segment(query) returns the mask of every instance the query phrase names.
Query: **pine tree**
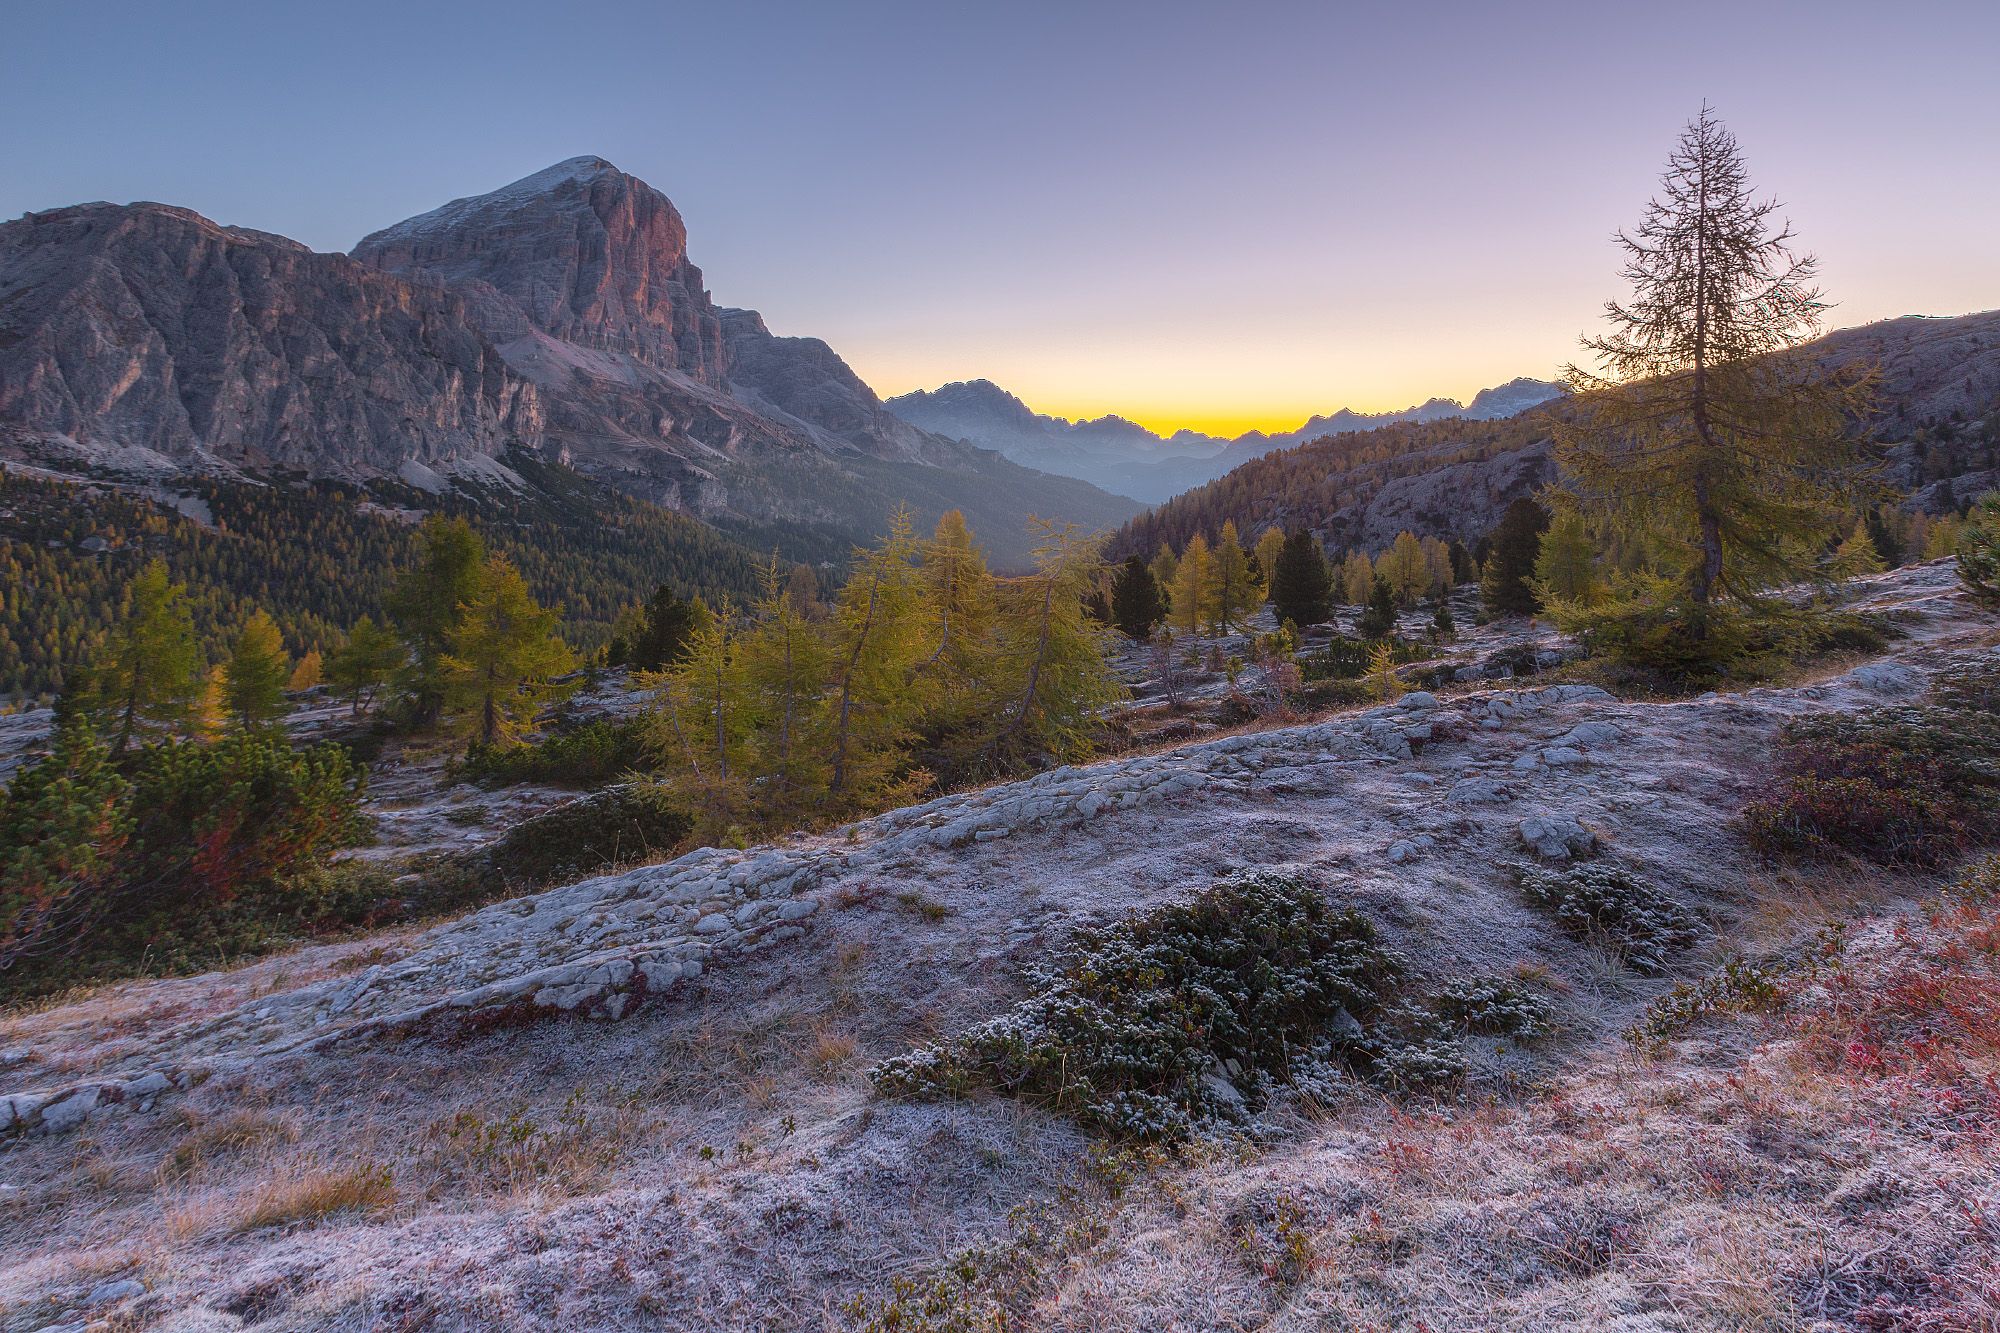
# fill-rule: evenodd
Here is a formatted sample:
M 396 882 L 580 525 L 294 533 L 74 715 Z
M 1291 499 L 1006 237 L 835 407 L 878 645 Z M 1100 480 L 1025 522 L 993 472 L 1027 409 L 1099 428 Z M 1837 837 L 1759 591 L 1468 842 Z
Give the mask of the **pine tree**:
M 126 803 L 130 785 L 114 768 L 108 751 L 81 710 L 64 710 L 48 757 L 23 769 L 0 793 L 0 969 L 72 937 L 109 905 L 105 882 L 131 830 Z
M 1534 614 L 1540 603 L 1530 583 L 1540 551 L 1542 536 L 1550 521 L 1549 513 L 1530 499 L 1514 500 L 1490 536 L 1481 589 L 1485 609 L 1492 614 Z
M 624 637 L 618 638 L 606 652 L 610 664 L 627 666 L 635 670 L 656 672 L 669 668 L 686 656 L 701 616 L 700 599 L 683 600 L 669 583 L 658 585 L 637 616 L 629 624 Z
M 447 710 L 466 719 L 473 747 L 491 747 L 516 738 L 545 704 L 562 693 L 553 680 L 574 667 L 574 657 L 557 633 L 559 613 L 541 608 L 530 595 L 519 571 L 504 557 L 490 557 L 478 579 L 479 592 L 450 636 L 449 650 L 440 660 Z
M 1111 603 L 1112 623 L 1131 639 L 1144 643 L 1165 616 L 1166 608 L 1151 569 L 1144 560 L 1135 555 L 1128 558 L 1119 569 L 1113 588 Z
M 1234 521 L 1225 520 L 1210 561 L 1207 598 L 1217 630 L 1225 634 L 1242 625 L 1248 614 L 1261 600 L 1249 557 L 1242 548 Z
M 1599 600 L 1603 590 L 1596 568 L 1596 547 L 1583 514 L 1571 506 L 1563 506 L 1555 513 L 1548 530 L 1542 537 L 1534 568 L 1533 591 L 1542 602 L 1556 600 L 1587 607 Z
M 1269 599 L 1280 624 L 1290 623 L 1302 628 L 1327 622 L 1333 615 L 1334 578 L 1318 540 L 1308 531 L 1298 530 L 1285 537 L 1273 564 Z
M 1761 590 L 1811 574 L 1816 555 L 1848 506 L 1860 455 L 1847 418 L 1865 403 L 1865 385 L 1834 382 L 1798 345 L 1816 334 L 1826 304 L 1813 283 L 1815 260 L 1792 253 L 1790 226 L 1773 226 L 1778 204 L 1754 201 L 1738 143 L 1706 106 L 1678 140 L 1656 198 L 1635 233 L 1619 235 L 1633 297 L 1606 305 L 1611 333 L 1583 341 L 1600 370 L 1568 369 L 1580 410 L 1558 417 L 1558 458 L 1586 506 L 1656 535 L 1685 574 L 1686 632 L 1695 641 L 1708 635 L 1708 604 L 1724 594 L 1754 606 Z
M 1197 532 L 1189 540 L 1177 560 L 1170 590 L 1170 621 L 1175 631 L 1189 638 L 1199 637 L 1209 623 L 1208 598 L 1211 558 L 1208 546 L 1203 536 Z
M 1448 551 L 1452 570 L 1452 583 L 1454 587 L 1478 581 L 1479 571 L 1471 554 L 1460 540 L 1454 538 L 1449 545 Z
M 277 624 L 262 609 L 254 613 L 235 638 L 225 665 L 223 703 L 237 725 L 247 728 L 264 725 L 284 715 L 287 709 L 284 692 L 291 669 Z
M 130 586 L 124 610 L 92 672 L 100 708 L 116 725 L 115 753 L 123 753 L 143 723 L 170 729 L 188 724 L 202 691 L 204 671 L 185 585 L 171 582 L 164 561 L 155 559 L 143 567 Z
M 328 668 L 328 681 L 335 691 L 349 700 L 353 714 L 358 717 L 406 662 L 407 652 L 396 634 L 364 615 L 352 628 L 345 642 L 335 651 Z
M 468 608 L 483 596 L 482 580 L 488 565 L 484 543 L 464 519 L 433 514 L 423 525 L 418 538 L 421 547 L 420 564 L 399 576 L 384 603 L 410 650 L 399 684 L 413 721 L 422 726 L 435 722 L 445 705 L 447 668 L 444 661 L 461 629 Z
M 1397 608 L 1396 597 L 1389 581 L 1385 576 L 1377 574 L 1367 606 L 1357 621 L 1356 633 L 1362 638 L 1369 640 L 1387 640 L 1393 638 L 1397 625 Z

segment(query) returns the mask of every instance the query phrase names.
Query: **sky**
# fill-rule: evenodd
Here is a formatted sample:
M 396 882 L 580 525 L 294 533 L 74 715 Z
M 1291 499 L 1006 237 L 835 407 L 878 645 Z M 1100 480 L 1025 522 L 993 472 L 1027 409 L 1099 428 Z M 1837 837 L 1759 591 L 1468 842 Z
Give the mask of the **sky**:
M 377 227 L 581 154 L 602 155 L 674 199 L 717 301 L 762 310 L 774 332 L 823 337 L 884 396 L 959 379 L 992 378 L 1040 410 L 1073 417 L 1117 413 L 1161 431 L 1281 429 L 1343 406 L 1376 412 L 1558 369 L 1619 288 L 1612 232 L 1637 221 L 1678 129 L 1707 99 L 1739 137 L 1755 182 L 1785 204 L 1836 305 L 1829 326 L 2000 307 L 2000 9 L 1995 0 L 1594 3 L 1038 3 L 647 3 L 643 0 L 152 3 L 0 1 L 0 219 L 78 201 L 154 199 L 340 251 Z

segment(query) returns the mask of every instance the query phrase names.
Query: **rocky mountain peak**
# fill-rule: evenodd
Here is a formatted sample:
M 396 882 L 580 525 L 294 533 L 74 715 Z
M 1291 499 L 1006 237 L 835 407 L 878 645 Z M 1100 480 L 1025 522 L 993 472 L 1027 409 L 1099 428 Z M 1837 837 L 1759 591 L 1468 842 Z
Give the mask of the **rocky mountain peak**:
M 579 346 L 623 352 L 654 368 L 678 372 L 705 383 L 720 384 L 725 374 L 722 328 L 698 268 L 688 260 L 686 224 L 667 196 L 597 156 L 581 156 L 560 162 L 486 194 L 461 198 L 367 236 L 352 251 L 355 258 L 378 269 L 408 275 L 420 273 L 469 290 L 467 294 L 488 334 L 503 345 L 539 332 Z

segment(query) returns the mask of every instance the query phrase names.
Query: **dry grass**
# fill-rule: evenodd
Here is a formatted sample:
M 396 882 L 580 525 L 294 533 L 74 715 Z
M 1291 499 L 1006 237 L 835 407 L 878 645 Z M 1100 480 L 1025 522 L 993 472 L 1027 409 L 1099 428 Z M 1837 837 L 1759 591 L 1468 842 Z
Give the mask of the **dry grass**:
M 310 1168 L 289 1176 L 263 1181 L 244 1204 L 233 1229 L 244 1232 L 302 1222 L 314 1222 L 340 1213 L 379 1214 L 394 1206 L 397 1195 L 389 1169 L 371 1164 L 334 1168 Z
M 187 1130 L 159 1165 L 161 1179 L 174 1179 L 194 1173 L 211 1160 L 234 1156 L 259 1145 L 296 1143 L 300 1135 L 295 1121 L 252 1108 L 235 1109 L 212 1119 L 185 1105 L 177 1111 Z
M 854 1059 L 859 1047 L 856 1039 L 849 1033 L 822 1027 L 814 1035 L 807 1056 L 807 1065 L 814 1075 L 823 1080 L 835 1079 Z

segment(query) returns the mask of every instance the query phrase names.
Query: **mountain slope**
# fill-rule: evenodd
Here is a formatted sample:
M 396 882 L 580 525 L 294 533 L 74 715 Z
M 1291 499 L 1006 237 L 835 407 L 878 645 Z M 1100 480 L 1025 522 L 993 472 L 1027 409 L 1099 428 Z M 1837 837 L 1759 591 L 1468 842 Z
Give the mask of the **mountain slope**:
M 1468 405 L 1439 397 L 1403 411 L 1369 414 L 1342 409 L 1328 416 L 1315 416 L 1293 431 L 1271 434 L 1253 430 L 1230 441 L 1185 430 L 1164 438 L 1115 415 L 1076 422 L 1035 413 L 1016 397 L 986 379 L 956 383 L 890 398 L 886 406 L 901 418 L 928 431 L 991 448 L 1024 465 L 1083 478 L 1109 490 L 1151 502 L 1160 502 L 1271 451 L 1328 435 L 1376 429 L 1391 425 L 1452 419 L 1492 420 L 1515 415 L 1561 394 L 1560 385 L 1525 377 L 1479 392 Z
M 1403 530 L 1473 541 L 1490 530 L 1510 501 L 1533 493 L 1556 476 L 1544 412 L 1532 410 L 1497 422 L 1453 418 L 1329 436 L 1250 460 L 1208 484 L 1183 493 L 1128 524 L 1113 541 L 1115 551 L 1152 553 L 1163 540 L 1179 547 L 1197 530 L 1212 537 L 1226 519 L 1248 535 L 1268 525 L 1314 530 L 1333 551 L 1352 545 L 1379 552 Z M 1830 333 L 1809 346 L 1810 353 L 1829 366 L 1874 365 L 1880 370 L 1875 413 L 1867 428 L 1882 447 L 1884 481 L 1915 494 L 1915 503 L 1934 510 L 1948 500 L 1964 500 L 2000 481 L 2000 310 L 1956 317 L 1906 317 Z M 1939 486 L 1944 478 L 1959 479 L 1956 487 Z
M 318 254 L 281 237 L 222 225 L 163 204 L 81 205 L 0 224 L 0 456 L 62 470 L 289 472 L 361 482 L 398 476 L 432 488 L 462 475 L 498 477 L 494 461 L 510 447 L 544 452 L 620 489 L 812 558 L 837 557 L 880 531 L 896 503 L 908 499 L 926 523 L 945 507 L 964 507 L 996 560 L 1026 560 L 1025 520 L 1031 512 L 1103 528 L 1132 516 L 1139 506 L 1073 479 L 1045 476 L 901 422 L 823 341 L 774 336 L 756 313 L 716 306 L 687 255 L 685 224 L 665 196 L 598 158 L 577 158 L 372 234 L 349 256 Z

